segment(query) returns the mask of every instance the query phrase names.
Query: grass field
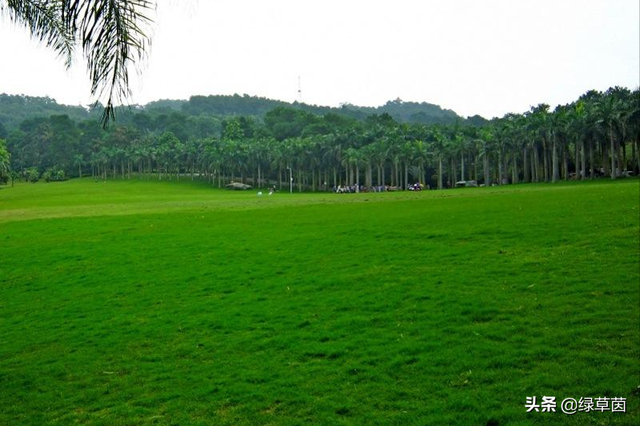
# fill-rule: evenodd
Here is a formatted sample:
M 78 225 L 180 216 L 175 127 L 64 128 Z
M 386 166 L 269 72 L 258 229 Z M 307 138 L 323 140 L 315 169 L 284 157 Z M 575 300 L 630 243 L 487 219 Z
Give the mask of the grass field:
M 253 192 L 224 192 L 199 183 L 130 181 L 98 183 L 85 179 L 52 184 L 25 184 L 0 189 L 0 425 L 538 425 L 636 425 L 640 423 L 640 303 L 639 181 L 635 180 L 468 189 L 414 193 L 360 194 L 281 194 L 259 197 Z M 627 413 L 589 412 L 524 413 L 526 396 L 555 397 L 626 397 Z

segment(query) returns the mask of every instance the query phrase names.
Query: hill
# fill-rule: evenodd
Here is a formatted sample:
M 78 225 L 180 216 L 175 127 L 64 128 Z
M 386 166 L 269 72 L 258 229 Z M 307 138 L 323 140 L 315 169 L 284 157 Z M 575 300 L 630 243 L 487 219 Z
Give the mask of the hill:
M 192 96 L 187 100 L 157 100 L 144 105 L 136 105 L 120 108 L 117 114 L 126 121 L 126 116 L 132 111 L 139 112 L 143 111 L 160 114 L 165 113 L 180 112 L 188 116 L 205 117 L 250 116 L 262 119 L 267 112 L 279 107 L 297 108 L 314 114 L 323 115 L 331 112 L 340 115 L 362 120 L 371 115 L 388 114 L 398 121 L 405 123 L 436 124 L 446 124 L 464 120 L 453 111 L 441 108 L 440 106 L 424 102 L 407 102 L 397 99 L 378 107 L 366 107 L 348 104 L 337 107 L 320 106 L 294 102 L 292 103 L 255 96 L 233 95 Z M 15 128 L 26 119 L 40 117 L 48 117 L 52 115 L 66 115 L 77 122 L 91 117 L 92 113 L 89 109 L 81 106 L 72 106 L 59 104 L 53 98 L 0 94 L 0 137 L 2 137 L 2 128 L 9 130 Z
M 453 111 L 444 109 L 437 105 L 424 102 L 407 102 L 397 99 L 378 107 L 370 107 L 345 104 L 337 108 L 333 107 L 313 105 L 296 102 L 292 103 L 247 95 L 236 95 L 230 96 L 217 95 L 211 96 L 193 96 L 182 104 L 181 108 L 182 112 L 191 115 L 214 115 L 218 116 L 233 115 L 245 115 L 262 117 L 269 111 L 278 107 L 292 107 L 316 114 L 323 115 L 330 112 L 362 120 L 369 116 L 374 115 L 388 114 L 399 122 L 429 124 L 443 124 L 452 123 L 463 118 L 459 116 Z
M 3 126 L 8 129 L 15 128 L 26 119 L 38 117 L 48 117 L 52 115 L 68 115 L 70 119 L 79 120 L 83 120 L 90 117 L 90 113 L 89 109 L 79 106 L 73 106 L 58 104 L 54 99 L 47 97 L 34 97 L 22 95 L 9 95 L 4 93 L 0 95 L 0 129 Z

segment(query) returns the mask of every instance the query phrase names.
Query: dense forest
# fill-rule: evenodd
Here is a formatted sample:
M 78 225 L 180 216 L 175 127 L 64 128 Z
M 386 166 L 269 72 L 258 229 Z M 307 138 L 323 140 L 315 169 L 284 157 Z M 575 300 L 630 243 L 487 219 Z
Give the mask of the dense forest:
M 116 109 L 119 122 L 129 122 L 137 112 L 162 113 L 179 112 L 188 116 L 212 116 L 220 118 L 231 116 L 244 116 L 262 119 L 267 112 L 278 107 L 287 107 L 299 109 L 319 115 L 333 113 L 362 120 L 370 115 L 387 113 L 399 122 L 408 123 L 437 124 L 450 124 L 463 119 L 454 112 L 429 103 L 406 102 L 397 99 L 379 107 L 363 107 L 347 104 L 337 108 L 310 105 L 296 102 L 292 104 L 282 101 L 236 94 L 231 96 L 220 95 L 212 96 L 193 96 L 188 100 L 175 100 L 165 99 L 151 102 L 145 105 L 137 105 Z M 46 117 L 53 115 L 67 115 L 76 121 L 90 118 L 99 118 L 102 110 L 101 106 L 87 108 L 80 106 L 70 106 L 58 104 L 52 98 L 0 94 L 0 124 L 8 128 L 16 127 L 27 118 Z
M 347 105 L 337 108 L 293 104 L 246 96 L 195 96 L 187 101 L 165 100 L 121 110 L 116 123 L 105 129 L 100 126 L 96 112 L 76 107 L 61 107 L 46 98 L 32 98 L 1 95 L 0 100 L 0 175 L 5 181 L 10 177 L 32 181 L 43 179 L 49 181 L 90 175 L 97 179 L 202 179 L 220 187 L 232 181 L 241 181 L 260 187 L 267 185 L 284 186 L 292 175 L 297 190 L 327 190 L 338 185 L 403 188 L 417 182 L 436 188 L 452 187 L 459 181 L 474 180 L 481 184 L 508 184 L 636 175 L 640 168 L 640 91 L 617 87 L 602 92 L 590 90 L 573 103 L 552 108 L 543 103 L 521 114 L 514 113 L 489 121 L 477 116 L 466 119 L 432 104 L 391 101 L 379 108 L 366 108 Z M 46 108 L 38 103 L 44 99 Z

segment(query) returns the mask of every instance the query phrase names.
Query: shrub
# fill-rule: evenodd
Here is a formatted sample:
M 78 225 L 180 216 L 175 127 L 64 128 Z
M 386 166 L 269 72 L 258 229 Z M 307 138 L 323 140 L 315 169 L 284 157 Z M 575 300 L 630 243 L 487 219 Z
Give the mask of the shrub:
M 43 173 L 42 177 L 46 182 L 50 182 L 61 181 L 67 180 L 64 170 L 56 166 L 49 168 Z
M 40 176 L 38 169 L 34 167 L 33 167 L 26 169 L 24 173 L 25 174 L 25 178 L 27 182 L 31 182 L 33 183 L 38 181 Z

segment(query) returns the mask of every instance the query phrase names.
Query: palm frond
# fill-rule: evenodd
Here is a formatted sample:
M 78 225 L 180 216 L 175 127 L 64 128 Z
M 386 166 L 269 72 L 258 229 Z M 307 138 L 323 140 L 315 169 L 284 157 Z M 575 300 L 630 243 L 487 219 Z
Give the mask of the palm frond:
M 97 101 L 101 99 L 106 100 L 102 116 L 103 126 L 115 117 L 115 105 L 123 102 L 130 96 L 129 75 L 131 68 L 145 61 L 151 42 L 149 33 L 152 20 L 149 15 L 155 8 L 155 1 L 145 0 L 5 0 L 6 7 L 0 7 L 7 10 L 10 19 L 24 25 L 31 31 L 32 35 L 65 57 L 66 66 L 70 66 L 75 46 L 80 44 L 85 59 L 91 83 L 91 94 Z
M 0 12 L 7 15 L 10 20 L 26 27 L 34 38 L 57 52 L 59 56 L 63 58 L 67 67 L 71 66 L 75 43 L 75 37 L 73 33 L 60 19 L 63 4 L 58 1 L 32 0 L 7 0 L 5 5 L 0 4 Z
M 146 0 L 62 0 L 64 4 L 62 19 L 78 37 L 85 57 L 91 82 L 91 94 L 98 98 L 107 98 L 102 117 L 103 125 L 115 117 L 115 104 L 124 102 L 130 95 L 129 74 L 133 65 L 139 64 L 145 60 L 151 41 L 149 31 L 152 20 L 148 14 L 156 8 L 153 2 Z

